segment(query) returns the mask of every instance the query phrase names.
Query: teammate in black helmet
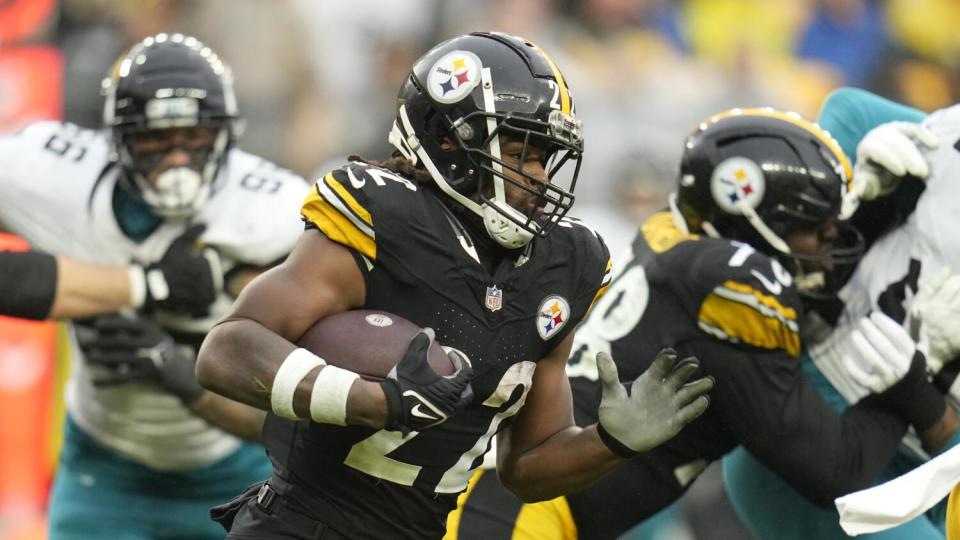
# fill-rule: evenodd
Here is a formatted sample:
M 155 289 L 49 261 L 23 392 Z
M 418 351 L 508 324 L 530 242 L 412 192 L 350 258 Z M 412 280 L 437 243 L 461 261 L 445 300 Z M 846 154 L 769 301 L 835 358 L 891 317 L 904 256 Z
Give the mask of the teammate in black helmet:
M 819 506 L 832 506 L 834 498 L 869 485 L 886 467 L 908 426 L 912 424 L 932 449 L 943 445 L 950 434 L 942 426 L 956 423 L 955 413 L 926 379 L 924 359 L 900 326 L 879 313 L 860 321 L 862 349 L 850 351 L 875 393 L 839 414 L 821 397 L 801 369 L 801 333 L 807 301 L 828 295 L 828 278 L 839 265 L 854 262 L 861 247 L 858 235 L 846 232 L 840 216 L 852 169 L 846 157 L 827 132 L 794 114 L 770 109 L 736 109 L 707 118 L 685 139 L 676 192 L 668 210 L 655 214 L 642 224 L 627 262 L 577 333 L 568 367 L 577 425 L 595 423 L 603 378 L 594 359 L 601 350 L 614 355 L 621 378 L 628 380 L 649 368 L 649 357 L 668 343 L 681 354 L 699 357 L 702 371 L 716 379 L 709 409 L 671 440 L 637 457 L 587 488 L 560 499 L 523 507 L 483 474 L 458 509 L 458 539 L 520 536 L 551 538 L 614 539 L 679 498 L 709 463 L 741 445 L 794 487 L 803 497 Z M 899 337 L 909 344 L 909 352 L 898 351 Z
M 706 409 L 709 379 L 686 383 L 697 367 L 694 360 L 678 362 L 673 352 L 651 353 L 655 366 L 639 377 L 630 396 L 618 380 L 612 360 L 601 356 L 607 384 L 599 422 L 584 429 L 574 427 L 565 367 L 576 325 L 605 290 L 610 278 L 610 257 L 600 237 L 581 223 L 567 217 L 584 140 L 567 83 L 550 58 L 533 43 L 504 33 L 473 33 L 442 42 L 417 61 L 398 94 L 396 120 L 389 137 L 397 152 L 384 163 L 358 160 L 321 178 L 301 209 L 307 229 L 287 262 L 243 293 L 228 320 L 217 327 L 204 344 L 198 365 L 201 382 L 210 389 L 269 411 L 263 437 L 275 469 L 271 479 L 215 512 L 234 538 L 322 535 L 326 538 L 439 538 L 445 533 L 445 518 L 496 436 L 501 478 L 525 500 L 540 500 L 583 487 L 630 456 L 661 443 Z M 458 373 L 447 379 L 417 371 L 432 335 L 424 332 L 414 339 L 392 378 L 380 383 L 367 382 L 293 344 L 317 319 L 357 307 L 389 311 L 435 331 L 437 342 L 457 349 Z

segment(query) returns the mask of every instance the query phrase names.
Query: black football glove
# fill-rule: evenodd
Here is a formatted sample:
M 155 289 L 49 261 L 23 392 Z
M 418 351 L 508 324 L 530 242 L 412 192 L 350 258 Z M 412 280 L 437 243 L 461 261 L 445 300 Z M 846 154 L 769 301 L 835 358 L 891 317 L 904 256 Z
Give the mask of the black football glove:
M 386 398 L 387 408 L 386 430 L 400 430 L 405 437 L 411 430 L 420 431 L 440 424 L 472 401 L 474 395 L 470 382 L 473 377 L 473 370 L 467 357 L 455 349 L 448 354 L 455 367 L 454 375 L 446 377 L 440 376 L 429 366 L 427 353 L 433 340 L 433 331 L 429 328 L 418 333 L 412 340 L 403 357 L 380 384 Z
M 608 353 L 601 352 L 597 354 L 597 364 L 602 385 L 602 396 L 599 412 L 598 434 L 610 450 L 621 457 L 628 458 L 639 452 L 650 450 L 672 438 L 686 425 L 701 415 L 710 403 L 706 394 L 715 386 L 712 376 L 686 383 L 699 367 L 698 359 L 691 357 L 678 362 L 676 352 L 671 349 L 663 349 L 657 356 L 650 367 L 632 383 L 629 394 L 619 380 L 616 365 Z
M 94 371 L 93 382 L 96 386 L 110 386 L 131 382 L 153 382 L 178 397 L 187 405 L 193 403 L 203 392 L 195 377 L 195 356 L 179 347 L 168 333 L 152 321 L 141 318 L 132 319 L 117 314 L 96 318 L 91 326 L 78 331 L 78 340 L 85 356 L 87 365 L 102 368 Z
M 198 317 L 206 316 L 209 312 L 209 307 L 217 298 L 223 289 L 223 271 L 218 253 L 212 248 L 204 246 L 197 240 L 206 228 L 206 224 L 196 224 L 175 240 L 171 244 L 160 260 L 147 265 L 133 265 L 142 271 L 146 288 L 146 294 L 142 307 L 143 311 L 149 313 L 158 308 L 168 311 Z

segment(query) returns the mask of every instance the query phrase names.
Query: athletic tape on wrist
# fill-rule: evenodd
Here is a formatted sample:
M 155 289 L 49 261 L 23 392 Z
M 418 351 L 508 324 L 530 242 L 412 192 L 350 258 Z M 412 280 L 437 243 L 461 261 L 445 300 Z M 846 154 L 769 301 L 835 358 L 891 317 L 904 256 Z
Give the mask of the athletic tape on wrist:
M 342 426 L 347 426 L 346 411 L 347 401 L 350 389 L 354 381 L 359 378 L 357 374 L 328 364 L 320 372 L 315 381 L 311 396 L 310 409 L 311 419 L 317 422 Z
M 299 384 L 308 373 L 319 366 L 325 366 L 326 362 L 321 358 L 305 349 L 299 348 L 293 351 L 286 357 L 275 375 L 271 391 L 271 408 L 274 413 L 282 417 L 294 420 L 298 419 L 293 407 L 294 395 Z
M 146 282 L 147 289 L 154 301 L 163 301 L 168 299 L 170 295 L 169 285 L 162 271 L 158 269 L 153 269 L 145 272 Z
M 131 307 L 138 308 L 142 307 L 146 299 L 146 278 L 144 268 L 138 265 L 133 265 L 128 268 L 128 275 L 130 291 L 130 298 L 129 303 Z

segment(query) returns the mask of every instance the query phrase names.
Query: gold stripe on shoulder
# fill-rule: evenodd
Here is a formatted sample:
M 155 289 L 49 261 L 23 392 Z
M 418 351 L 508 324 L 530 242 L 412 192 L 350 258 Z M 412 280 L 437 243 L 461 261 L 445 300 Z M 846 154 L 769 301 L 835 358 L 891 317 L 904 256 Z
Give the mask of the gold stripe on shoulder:
M 698 239 L 698 235 L 686 233 L 679 229 L 676 225 L 672 214 L 668 211 L 662 211 L 654 214 L 645 221 L 641 226 L 641 232 L 650 248 L 656 253 L 662 253 L 672 248 L 681 241 Z
M 603 277 L 600 286 L 585 313 L 584 318 L 591 312 L 593 307 L 599 299 L 605 295 L 612 281 L 612 274 L 613 262 L 612 258 L 608 258 Z
M 783 349 L 794 357 L 800 354 L 800 341 L 796 310 L 784 306 L 776 297 L 764 294 L 748 285 L 732 281 L 728 281 L 715 288 L 706 298 L 700 308 L 699 323 L 701 329 L 719 338 L 734 342 L 741 342 L 766 349 Z
M 302 204 L 301 213 L 305 219 L 319 228 L 330 239 L 345 246 L 355 249 L 368 258 L 374 261 L 376 260 L 376 244 L 372 229 L 368 227 L 360 228 L 350 215 L 345 215 L 343 209 L 335 207 L 329 199 L 320 195 L 322 181 L 313 189 Z
M 795 309 L 784 306 L 776 296 L 766 294 L 748 284 L 738 282 L 731 280 L 726 280 L 722 286 L 716 288 L 714 292 L 723 296 L 729 299 L 750 305 L 755 305 L 759 311 L 766 312 L 771 309 L 775 316 L 789 322 L 795 326 L 797 319 L 797 314 Z
M 344 203 L 369 226 L 372 226 L 372 219 L 370 214 L 349 192 L 340 182 L 336 180 L 331 172 L 327 174 L 323 181 L 333 189 Z

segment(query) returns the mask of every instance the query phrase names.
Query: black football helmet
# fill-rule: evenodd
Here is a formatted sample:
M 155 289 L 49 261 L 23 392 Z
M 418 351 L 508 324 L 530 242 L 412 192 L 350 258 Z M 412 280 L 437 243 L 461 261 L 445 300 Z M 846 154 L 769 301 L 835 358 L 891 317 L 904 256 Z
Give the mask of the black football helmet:
M 564 77 L 543 50 L 525 39 L 507 34 L 478 32 L 453 38 L 434 47 L 417 61 L 399 91 L 395 121 L 388 140 L 408 159 L 427 170 L 439 188 L 458 203 L 482 217 L 488 234 L 501 245 L 514 249 L 527 244 L 534 235 L 546 235 L 571 207 L 583 149 L 582 125 L 575 117 L 573 100 Z M 550 181 L 545 183 L 506 163 L 500 153 L 500 135 L 524 143 L 520 164 L 530 147 L 536 147 Z M 543 215 L 528 215 L 511 207 L 504 197 L 504 182 L 509 182 L 536 196 L 543 209 Z M 573 166 L 563 172 L 568 188 L 560 187 L 557 172 L 569 162 Z M 514 181 L 505 172 L 506 168 L 525 178 L 525 183 Z M 454 149 L 443 149 L 445 139 L 452 143 Z
M 803 293 L 835 288 L 828 281 L 835 281 L 837 275 L 820 272 L 803 275 L 803 261 L 822 261 L 829 256 L 835 272 L 852 267 L 863 253 L 863 238 L 843 221 L 838 223 L 838 237 L 830 255 L 808 255 L 793 253 L 783 238 L 792 231 L 815 228 L 840 216 L 843 201 L 851 186 L 852 168 L 848 159 L 832 136 L 817 125 L 796 114 L 767 108 L 729 110 L 708 118 L 686 139 L 679 174 L 679 187 L 672 205 L 690 230 L 745 242 L 761 251 L 778 258 L 796 274 L 798 287 Z
M 110 130 L 115 151 L 124 172 L 121 182 L 157 214 L 163 217 L 182 217 L 190 215 L 203 205 L 209 197 L 219 168 L 238 135 L 239 125 L 236 99 L 230 70 L 211 49 L 195 38 L 181 34 L 166 34 L 160 33 L 135 44 L 118 59 L 109 77 L 105 79 L 102 88 L 105 97 L 104 110 L 104 126 Z M 149 174 L 157 165 L 165 152 L 133 157 L 132 137 L 156 130 L 194 127 L 212 128 L 215 134 L 212 146 L 198 150 L 190 148 L 192 167 L 178 167 L 162 173 L 153 184 L 148 180 Z

